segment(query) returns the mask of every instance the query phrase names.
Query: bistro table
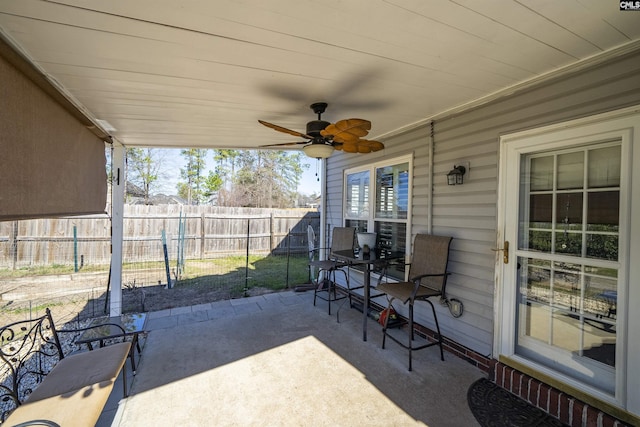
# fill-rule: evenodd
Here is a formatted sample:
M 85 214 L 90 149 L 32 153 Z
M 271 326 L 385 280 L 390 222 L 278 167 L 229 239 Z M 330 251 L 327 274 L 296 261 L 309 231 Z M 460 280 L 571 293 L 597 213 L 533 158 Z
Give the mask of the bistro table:
M 384 266 L 391 261 L 405 258 L 405 253 L 400 251 L 380 250 L 377 249 L 365 254 L 362 250 L 358 252 L 351 250 L 334 251 L 332 254 L 336 259 L 341 260 L 351 265 L 365 265 L 364 280 L 363 310 L 363 341 L 367 341 L 367 323 L 370 295 L 371 277 L 371 273 L 375 267 L 380 267 Z
M 131 337 L 131 347 L 130 354 L 132 371 L 135 376 L 136 368 L 134 353 L 136 349 L 140 356 L 141 350 L 138 337 L 140 333 L 143 333 L 146 320 L 146 313 L 138 313 L 136 314 L 127 314 L 106 318 L 97 318 L 92 321 L 89 328 L 74 342 L 79 345 L 86 344 L 90 351 L 94 348 L 92 343 L 99 342 L 100 347 L 104 346 L 106 340 L 123 337 Z

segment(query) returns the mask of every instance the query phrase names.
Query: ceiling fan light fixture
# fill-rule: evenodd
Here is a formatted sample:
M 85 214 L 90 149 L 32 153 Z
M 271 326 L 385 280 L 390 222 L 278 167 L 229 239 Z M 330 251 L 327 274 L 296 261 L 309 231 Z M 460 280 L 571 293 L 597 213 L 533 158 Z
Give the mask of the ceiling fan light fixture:
M 330 145 L 324 144 L 313 143 L 303 147 L 303 150 L 306 155 L 312 158 L 322 159 L 330 157 L 334 151 L 334 147 Z

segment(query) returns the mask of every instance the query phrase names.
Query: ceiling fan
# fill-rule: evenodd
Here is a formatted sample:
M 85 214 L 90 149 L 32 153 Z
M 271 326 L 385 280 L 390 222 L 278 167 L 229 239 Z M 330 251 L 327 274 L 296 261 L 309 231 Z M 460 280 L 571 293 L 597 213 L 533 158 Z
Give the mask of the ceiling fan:
M 369 153 L 384 149 L 384 145 L 380 142 L 360 138 L 366 136 L 371 128 L 371 123 L 366 120 L 354 118 L 341 120 L 334 124 L 320 119 L 328 104 L 323 102 L 311 104 L 310 108 L 318 115 L 317 120 L 313 120 L 307 123 L 305 134 L 267 122 L 259 120 L 261 124 L 277 131 L 304 138 L 304 141 L 265 145 L 260 147 L 268 147 L 294 145 L 303 145 L 302 149 L 308 157 L 319 158 L 327 158 L 333 153 L 334 149 L 350 153 Z

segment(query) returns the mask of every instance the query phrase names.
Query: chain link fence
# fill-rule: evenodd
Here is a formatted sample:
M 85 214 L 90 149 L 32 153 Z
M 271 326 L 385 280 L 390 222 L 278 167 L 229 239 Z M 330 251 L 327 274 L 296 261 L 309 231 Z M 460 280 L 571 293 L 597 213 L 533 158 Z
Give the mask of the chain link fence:
M 318 234 L 319 214 L 313 211 L 297 210 L 226 209 L 206 207 L 136 207 L 125 209 L 122 272 L 123 312 L 155 311 L 185 305 L 196 305 L 223 299 L 237 298 L 291 288 L 309 281 L 307 229 L 310 224 Z M 110 219 L 105 216 L 79 217 L 0 222 L 0 324 L 37 317 L 49 306 L 57 323 L 100 316 L 108 312 L 110 271 Z

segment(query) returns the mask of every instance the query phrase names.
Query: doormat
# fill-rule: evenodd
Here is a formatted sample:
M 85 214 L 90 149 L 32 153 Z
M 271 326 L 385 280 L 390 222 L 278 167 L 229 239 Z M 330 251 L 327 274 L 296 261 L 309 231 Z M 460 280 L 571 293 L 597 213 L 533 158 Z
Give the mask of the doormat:
M 477 420 L 483 427 L 501 427 L 505 426 L 518 427 L 538 426 L 543 427 L 568 427 L 561 421 L 487 379 L 482 378 L 471 385 L 467 394 L 467 398 L 470 409 Z

